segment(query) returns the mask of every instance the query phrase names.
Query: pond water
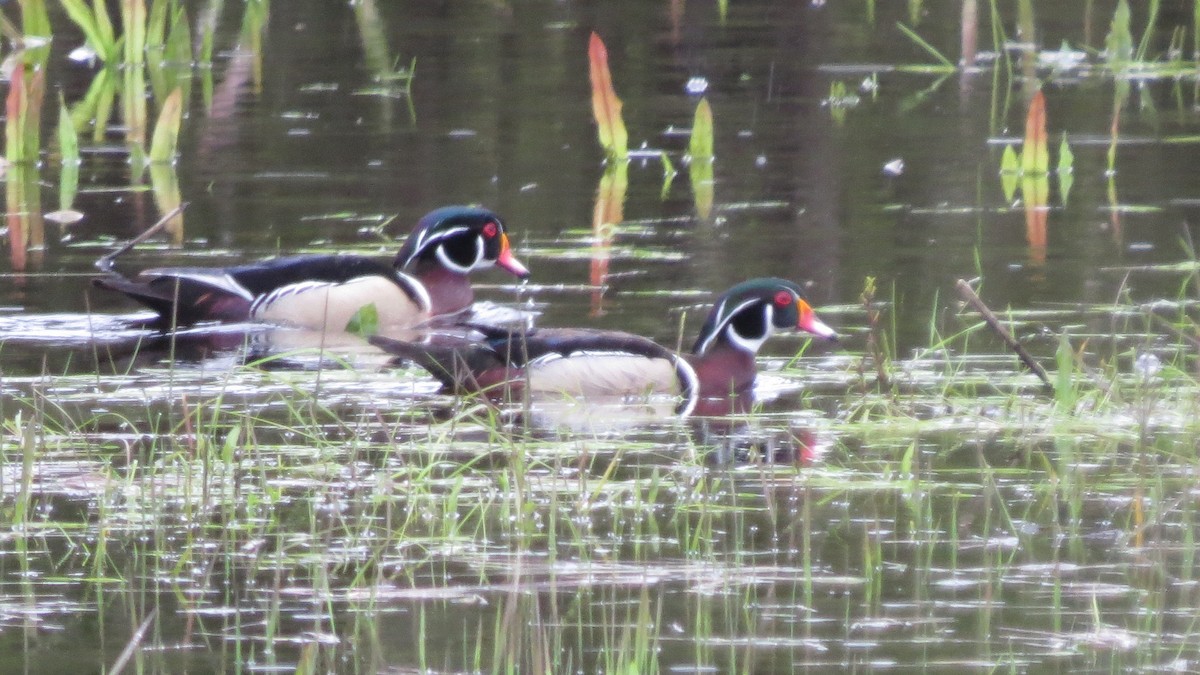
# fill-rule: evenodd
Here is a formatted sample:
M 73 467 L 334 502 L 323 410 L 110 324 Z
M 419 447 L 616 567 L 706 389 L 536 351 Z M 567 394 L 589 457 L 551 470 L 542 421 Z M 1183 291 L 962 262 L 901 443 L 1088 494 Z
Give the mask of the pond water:
M 214 25 L 214 62 L 188 70 L 194 79 L 174 166 L 135 171 L 124 107 L 99 139 L 84 129 L 78 193 L 64 205 L 56 141 L 57 93 L 72 107 L 85 100 L 101 68 L 68 58 L 84 38 L 55 3 L 40 168 L 8 172 L 7 234 L 0 272 L 0 670 L 92 672 L 126 662 L 147 671 L 580 672 L 754 672 L 999 669 L 1021 672 L 1200 668 L 1197 521 L 1194 278 L 1200 102 L 1191 4 L 1165 0 L 1154 18 L 1137 2 L 1130 23 L 1140 61 L 1115 67 L 1104 52 L 1118 2 L 931 1 L 383 2 L 289 2 L 184 2 L 195 36 Z M 285 253 L 338 250 L 390 255 L 422 213 L 446 203 L 480 203 L 501 214 L 533 279 L 520 286 L 498 271 L 479 275 L 479 296 L 540 311 L 539 324 L 620 328 L 671 344 L 696 332 L 714 295 L 749 276 L 779 276 L 803 282 L 822 317 L 846 337 L 834 347 L 781 335 L 763 349 L 760 411 L 734 419 L 673 421 L 639 408 L 510 410 L 455 400 L 415 368 L 325 367 L 308 353 L 250 365 L 239 340 L 170 339 L 130 326 L 133 302 L 89 287 L 95 259 L 147 228 L 178 200 L 189 202 L 180 226 L 120 257 L 118 268 L 222 264 Z M 593 29 L 604 39 L 632 146 L 664 151 L 679 172 L 672 178 L 648 151 L 630 161 L 625 193 L 612 192 L 592 115 L 586 44 Z M 1006 145 L 1021 149 L 1028 106 L 1041 85 L 1054 169 L 1065 134 L 1074 167 L 1008 191 L 1001 170 Z M 1052 396 L 958 303 L 954 282 L 969 278 L 1058 379 Z M 700 90 L 713 108 L 715 161 L 708 209 L 684 162 Z M 598 198 L 618 205 L 617 224 L 595 228 Z M 38 215 L 68 207 L 84 215 L 68 225 Z M 954 62 L 944 68 L 899 23 Z M 878 286 L 869 311 L 861 297 L 868 276 Z

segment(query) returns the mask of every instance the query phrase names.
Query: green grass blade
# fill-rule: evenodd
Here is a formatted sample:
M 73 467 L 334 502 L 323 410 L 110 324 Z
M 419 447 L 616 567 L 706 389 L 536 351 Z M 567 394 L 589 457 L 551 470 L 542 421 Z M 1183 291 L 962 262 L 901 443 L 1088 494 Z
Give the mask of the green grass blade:
M 147 12 L 145 0 L 121 0 L 121 9 L 122 23 L 124 27 L 124 60 L 126 65 L 140 65 L 144 63 L 147 34 Z
M 1150 0 L 1146 26 L 1135 56 L 1135 60 L 1140 61 L 1144 61 L 1149 47 L 1150 42 L 1154 34 L 1160 9 L 1160 0 Z
M 93 14 L 97 35 L 98 43 L 94 46 L 102 60 L 108 63 L 115 63 L 119 57 L 119 42 L 104 0 L 93 0 Z
M 955 68 L 954 63 L 947 58 L 938 50 L 922 38 L 914 31 L 901 22 L 897 22 L 897 26 L 906 36 L 932 56 L 944 66 L 951 68 Z
M 93 11 L 87 6 L 83 0 L 61 0 L 61 5 L 68 16 L 80 29 L 83 33 L 86 41 L 103 61 L 108 62 L 108 55 L 104 48 L 105 42 L 102 37 Z

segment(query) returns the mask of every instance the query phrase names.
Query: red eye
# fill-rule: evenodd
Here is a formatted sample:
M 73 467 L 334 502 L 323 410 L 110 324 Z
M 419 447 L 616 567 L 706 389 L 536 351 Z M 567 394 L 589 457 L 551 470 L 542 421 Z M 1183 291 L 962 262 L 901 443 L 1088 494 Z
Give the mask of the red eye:
M 793 295 L 787 291 L 778 291 L 774 297 L 774 301 L 775 305 L 782 307 L 793 304 Z
M 484 236 L 490 239 L 496 236 L 498 231 L 498 225 L 493 221 L 488 221 L 485 225 L 482 230 Z

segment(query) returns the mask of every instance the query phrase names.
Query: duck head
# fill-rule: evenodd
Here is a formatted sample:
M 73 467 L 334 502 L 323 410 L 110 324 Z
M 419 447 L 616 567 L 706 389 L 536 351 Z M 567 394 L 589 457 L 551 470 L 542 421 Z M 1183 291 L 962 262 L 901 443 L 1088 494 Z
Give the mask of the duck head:
M 504 225 L 497 215 L 486 209 L 463 206 L 450 206 L 437 209 L 423 216 L 393 262 L 395 268 L 414 277 L 424 286 L 431 300 L 431 313 L 435 315 L 455 313 L 470 306 L 474 298 L 469 276 L 472 272 L 497 266 L 523 280 L 530 275 L 526 267 L 513 255 Z
M 779 278 L 760 278 L 744 282 L 733 287 L 721 296 L 710 313 L 692 349 L 692 355 L 702 357 L 717 349 L 730 348 L 752 355 L 756 354 L 766 339 L 776 332 L 784 330 L 800 330 L 831 341 L 837 340 L 837 333 L 818 318 L 797 284 Z
M 522 279 L 529 277 L 529 270 L 513 255 L 505 228 L 499 217 L 487 209 L 463 206 L 450 206 L 437 209 L 423 216 L 393 262 L 397 269 L 411 272 L 420 277 L 422 271 L 430 267 L 437 267 L 459 275 L 466 275 L 475 271 L 497 266 Z
M 835 340 L 837 336 L 831 328 L 818 319 L 797 285 L 784 279 L 763 278 L 748 281 L 733 287 L 719 298 L 709 315 L 687 360 L 696 373 L 695 381 L 700 399 L 726 399 L 723 405 L 729 405 L 732 394 L 735 404 L 751 394 L 757 371 L 755 356 L 762 345 L 773 333 L 784 330 L 801 330 L 826 339 Z

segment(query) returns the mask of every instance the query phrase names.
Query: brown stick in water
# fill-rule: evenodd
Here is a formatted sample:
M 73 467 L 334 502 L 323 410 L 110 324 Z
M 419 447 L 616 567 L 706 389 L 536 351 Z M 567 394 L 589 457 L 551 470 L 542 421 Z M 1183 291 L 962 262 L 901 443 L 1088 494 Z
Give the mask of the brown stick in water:
M 961 297 L 979 313 L 987 324 L 1019 357 L 1030 370 L 1041 379 L 1046 389 L 1053 390 L 1053 385 L 1046 371 L 1033 357 L 1012 335 L 1003 325 L 998 318 L 984 303 L 965 280 L 959 279 L 955 285 Z
M 186 208 L 188 203 L 184 202 L 165 214 L 153 225 L 134 238 L 125 243 L 117 249 L 99 258 L 94 264 L 97 269 L 104 272 L 111 272 L 116 258 L 128 251 L 138 244 L 150 238 L 162 230 L 167 224 L 172 219 Z

